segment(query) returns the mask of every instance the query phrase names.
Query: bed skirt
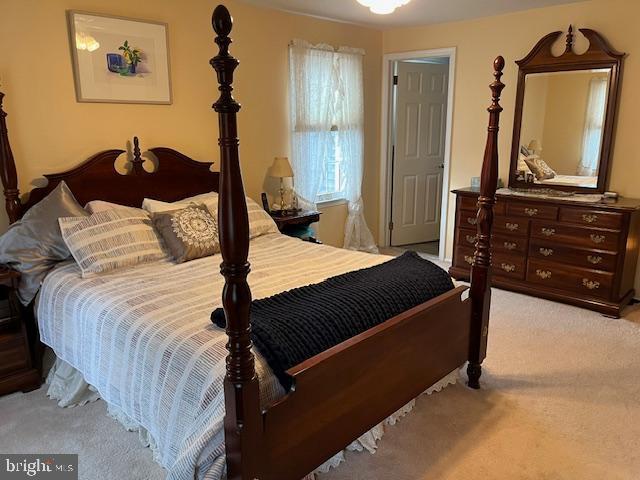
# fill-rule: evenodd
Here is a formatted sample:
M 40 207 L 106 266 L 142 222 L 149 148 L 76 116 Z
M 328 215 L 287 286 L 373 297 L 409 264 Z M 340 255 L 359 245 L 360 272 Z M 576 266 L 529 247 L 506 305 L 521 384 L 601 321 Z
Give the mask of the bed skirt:
M 47 396 L 57 401 L 59 406 L 65 408 L 81 406 L 100 399 L 99 393 L 85 381 L 82 373 L 57 357 L 46 379 L 48 385 Z M 350 444 L 346 450 L 340 452 L 323 464 L 303 480 L 313 480 L 316 473 L 325 473 L 341 464 L 345 459 L 345 451 L 367 451 L 372 454 L 376 452 L 378 441 L 384 436 L 385 425 L 394 425 L 412 410 L 415 405 L 415 398 L 395 413 Z M 148 447 L 153 451 L 154 459 L 157 463 L 161 464 L 155 441 L 146 429 L 131 419 L 120 409 L 107 403 L 109 415 L 120 422 L 128 431 L 137 431 L 142 444 Z M 461 369 L 456 369 L 426 390 L 424 394 L 428 395 L 441 391 L 444 387 L 456 383 L 460 375 Z M 218 458 L 204 475 L 197 475 L 193 478 L 203 478 L 207 480 L 220 480 L 224 475 L 220 476 L 220 472 L 224 472 L 224 458 Z

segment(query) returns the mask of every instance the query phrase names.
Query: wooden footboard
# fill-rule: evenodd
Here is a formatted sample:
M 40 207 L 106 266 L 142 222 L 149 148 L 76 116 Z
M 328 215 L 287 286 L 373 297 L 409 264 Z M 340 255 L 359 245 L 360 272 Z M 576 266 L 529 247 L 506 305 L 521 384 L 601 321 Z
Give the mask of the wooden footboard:
M 500 81 L 505 60 L 498 56 L 495 62 L 487 140 L 483 163 L 477 220 L 478 238 L 468 300 L 460 299 L 465 288 L 458 288 L 391 319 L 312 358 L 289 370 L 295 381 L 293 390 L 283 399 L 264 411 L 260 410 L 259 387 L 252 350 L 250 317 L 251 293 L 247 280 L 249 240 L 247 210 L 239 164 L 236 114 L 241 108 L 232 95 L 233 74 L 238 62 L 229 52 L 232 17 L 223 5 L 214 10 L 212 22 L 220 52 L 211 61 L 218 78 L 220 97 L 213 105 L 219 117 L 221 161 L 218 218 L 222 262 L 221 269 L 226 281 L 222 297 L 227 322 L 228 352 L 225 382 L 225 431 L 227 474 L 228 480 L 297 480 L 308 473 L 468 359 L 469 387 L 478 388 L 482 362 L 486 354 L 490 298 L 491 231 L 498 170 L 497 138 L 500 111 L 499 98 L 504 85 Z
M 262 445 L 267 445 L 260 460 L 260 480 L 298 480 L 350 444 L 353 440 L 379 423 L 455 369 L 466 362 L 469 350 L 471 303 L 469 299 L 462 300 L 461 296 L 468 289 L 460 287 L 397 316 L 306 361 L 287 372 L 295 378 L 294 388 L 291 393 L 263 413 Z

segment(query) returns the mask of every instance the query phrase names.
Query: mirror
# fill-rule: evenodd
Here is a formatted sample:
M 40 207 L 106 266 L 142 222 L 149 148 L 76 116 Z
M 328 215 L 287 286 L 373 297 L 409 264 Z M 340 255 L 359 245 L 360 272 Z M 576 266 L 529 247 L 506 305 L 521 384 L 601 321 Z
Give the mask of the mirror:
M 534 172 L 533 182 L 539 185 L 563 185 L 574 187 L 597 188 L 608 91 L 611 73 L 610 69 L 574 70 L 573 71 L 530 74 L 525 77 L 525 92 L 523 105 L 518 168 L 518 180 L 526 181 L 525 173 Z M 538 172 L 538 164 L 542 161 L 549 167 L 547 171 Z
M 526 58 L 518 62 L 520 67 L 509 186 L 516 188 L 548 188 L 593 193 L 606 191 L 620 66 L 622 55 L 612 50 L 597 33 L 585 29 L 581 30 L 590 41 L 589 49 L 584 55 L 576 55 L 573 51 L 573 32 L 570 28 L 565 54 L 555 58 L 551 53 L 551 46 L 562 32 L 556 32 L 545 37 Z

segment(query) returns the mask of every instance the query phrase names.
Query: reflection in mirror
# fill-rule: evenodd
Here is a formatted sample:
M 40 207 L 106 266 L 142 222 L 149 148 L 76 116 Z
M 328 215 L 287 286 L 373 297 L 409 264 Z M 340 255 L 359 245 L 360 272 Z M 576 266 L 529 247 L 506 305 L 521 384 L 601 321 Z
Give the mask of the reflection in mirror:
M 527 74 L 525 78 L 525 91 L 522 115 L 517 179 L 522 181 L 533 180 L 536 184 L 592 188 L 597 188 L 601 156 L 601 151 L 611 73 L 611 68 Z

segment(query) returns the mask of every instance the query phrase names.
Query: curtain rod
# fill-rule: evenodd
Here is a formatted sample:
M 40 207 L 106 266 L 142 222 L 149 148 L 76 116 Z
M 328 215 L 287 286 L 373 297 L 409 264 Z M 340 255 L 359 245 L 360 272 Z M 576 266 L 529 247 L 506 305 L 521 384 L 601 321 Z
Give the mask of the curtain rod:
M 345 46 L 335 47 L 329 44 L 321 43 L 315 45 L 305 40 L 299 39 L 294 39 L 287 44 L 290 46 L 298 46 L 306 48 L 311 50 L 328 51 L 335 53 L 346 53 L 364 55 L 366 54 L 366 51 L 362 48 Z

